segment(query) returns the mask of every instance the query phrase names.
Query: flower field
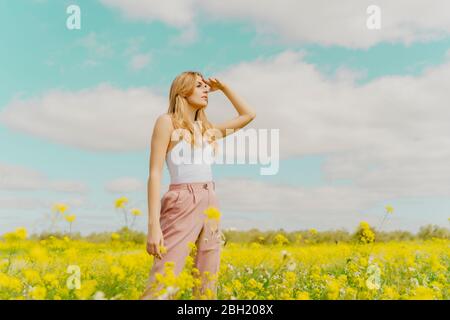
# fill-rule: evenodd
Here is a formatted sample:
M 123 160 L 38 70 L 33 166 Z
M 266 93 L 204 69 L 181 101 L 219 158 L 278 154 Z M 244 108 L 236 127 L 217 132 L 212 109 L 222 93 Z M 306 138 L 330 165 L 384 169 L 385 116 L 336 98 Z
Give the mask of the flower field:
M 445 239 L 435 239 L 424 241 L 403 241 L 380 243 L 349 243 L 287 244 L 280 240 L 277 244 L 264 245 L 260 243 L 241 244 L 229 242 L 223 247 L 219 276 L 218 299 L 422 299 L 449 299 L 450 241 Z M 60 238 L 51 237 L 44 240 L 29 240 L 25 229 L 20 228 L 3 236 L 0 241 L 0 299 L 140 299 L 153 258 L 146 253 L 145 245 L 124 240 L 117 234 L 112 234 L 110 241 L 96 243 L 72 239 L 68 237 Z M 171 264 L 167 265 L 166 274 L 159 279 L 165 286 L 160 298 L 191 299 L 192 289 L 199 281 L 192 276 L 195 247 L 191 245 L 191 254 L 187 259 L 185 269 L 176 278 L 171 271 Z

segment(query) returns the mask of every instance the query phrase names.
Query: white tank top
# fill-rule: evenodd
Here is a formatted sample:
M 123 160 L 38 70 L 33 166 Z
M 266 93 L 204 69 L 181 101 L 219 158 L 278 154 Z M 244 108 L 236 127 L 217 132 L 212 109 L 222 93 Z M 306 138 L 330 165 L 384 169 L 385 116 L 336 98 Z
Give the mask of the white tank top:
M 203 142 L 201 146 L 193 146 L 182 138 L 166 155 L 166 161 L 170 176 L 171 184 L 185 183 L 204 182 L 211 181 L 213 180 L 211 166 L 214 161 L 213 146 L 207 142 L 207 139 L 203 138 Z

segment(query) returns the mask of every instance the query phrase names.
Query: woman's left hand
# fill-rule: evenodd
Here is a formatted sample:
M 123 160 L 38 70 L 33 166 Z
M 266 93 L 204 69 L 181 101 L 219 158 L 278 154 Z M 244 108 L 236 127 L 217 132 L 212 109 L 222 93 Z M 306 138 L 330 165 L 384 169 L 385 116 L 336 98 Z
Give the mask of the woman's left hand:
M 225 86 L 225 84 L 217 79 L 218 78 L 211 78 L 211 77 L 207 79 L 204 79 L 205 83 L 209 85 L 207 86 L 210 86 L 210 92 L 212 92 L 218 90 L 223 90 Z

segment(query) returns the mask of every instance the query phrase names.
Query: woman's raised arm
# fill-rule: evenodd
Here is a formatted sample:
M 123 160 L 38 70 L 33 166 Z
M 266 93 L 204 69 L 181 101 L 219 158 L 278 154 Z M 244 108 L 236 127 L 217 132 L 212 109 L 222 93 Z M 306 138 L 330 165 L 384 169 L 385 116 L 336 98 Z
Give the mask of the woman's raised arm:
M 204 81 L 211 87 L 210 91 L 221 90 L 230 101 L 238 113 L 238 116 L 232 119 L 223 122 L 218 124 L 214 124 L 214 127 L 220 130 L 222 134 L 222 138 L 244 127 L 253 120 L 256 116 L 256 112 L 239 96 L 227 85 L 216 78 L 210 78 Z

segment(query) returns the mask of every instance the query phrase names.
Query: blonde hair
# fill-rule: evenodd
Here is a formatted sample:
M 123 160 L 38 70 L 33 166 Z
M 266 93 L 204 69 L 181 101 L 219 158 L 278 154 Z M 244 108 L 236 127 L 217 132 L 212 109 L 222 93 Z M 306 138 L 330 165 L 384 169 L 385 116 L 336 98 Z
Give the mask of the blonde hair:
M 188 104 L 187 97 L 191 95 L 196 85 L 196 77 L 197 75 L 204 79 L 203 75 L 199 72 L 195 71 L 185 71 L 178 75 L 173 81 L 170 88 L 169 97 L 169 105 L 167 113 L 170 115 L 175 130 L 178 129 L 187 129 L 190 133 L 190 137 L 183 136 L 183 138 L 193 145 L 196 143 L 196 138 L 194 135 L 194 124 L 190 119 L 187 113 L 188 111 Z M 217 150 L 217 143 L 215 135 L 221 135 L 221 132 L 212 125 L 207 118 L 204 108 L 201 108 L 196 111 L 195 121 L 201 121 L 200 131 L 202 138 L 208 129 L 207 139 L 208 137 L 208 143 L 212 143 L 215 153 Z

